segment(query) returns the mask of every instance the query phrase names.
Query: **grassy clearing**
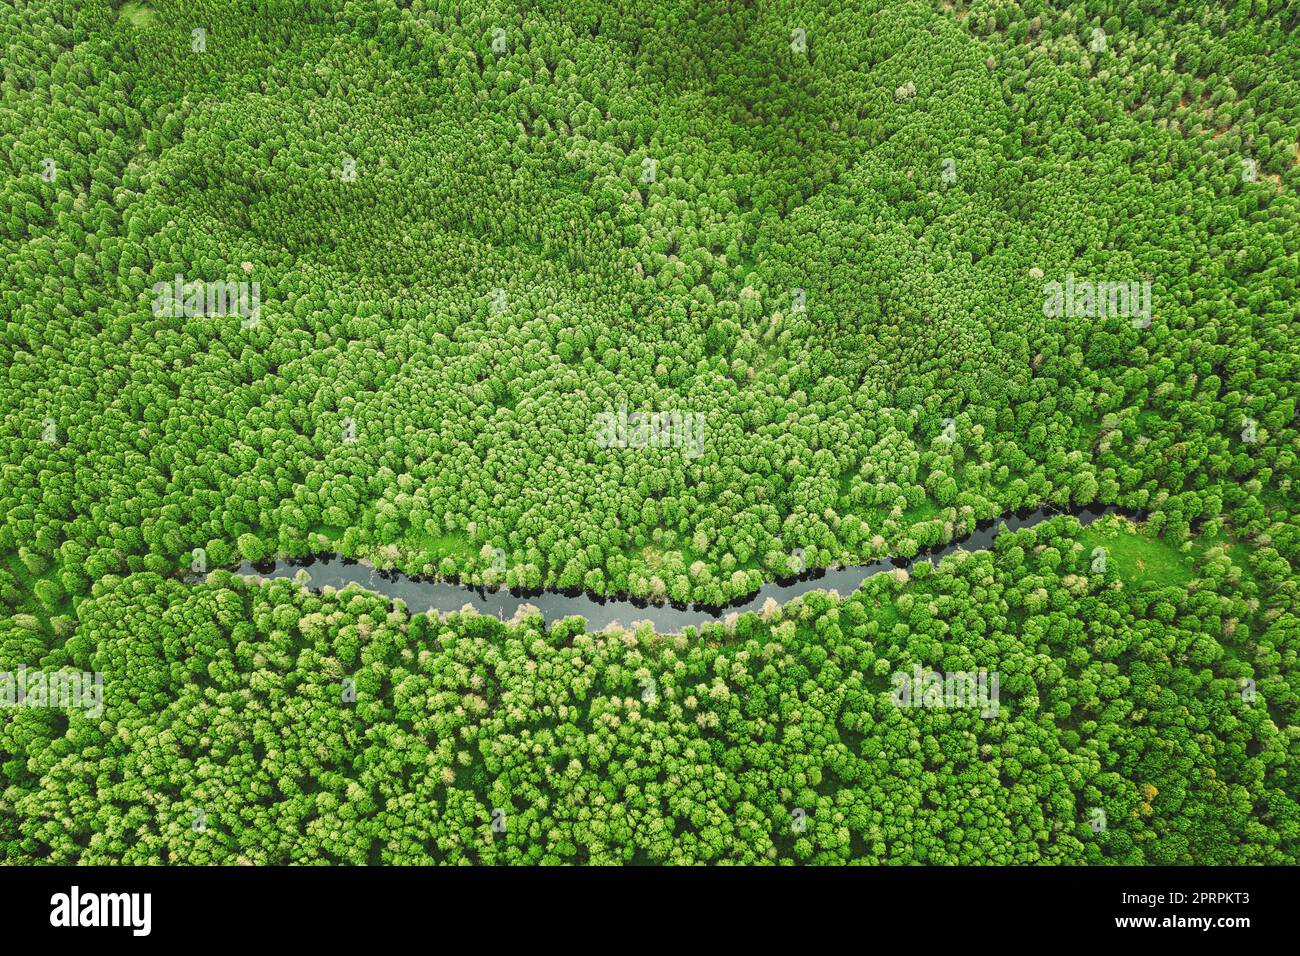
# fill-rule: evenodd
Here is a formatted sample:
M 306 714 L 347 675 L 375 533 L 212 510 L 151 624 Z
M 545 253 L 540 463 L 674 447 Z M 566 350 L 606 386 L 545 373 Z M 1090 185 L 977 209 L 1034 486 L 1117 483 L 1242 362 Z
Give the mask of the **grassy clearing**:
M 1184 552 L 1174 545 L 1144 533 L 1137 524 L 1123 518 L 1109 517 L 1094 523 L 1081 530 L 1078 539 L 1090 550 L 1100 547 L 1106 549 L 1107 559 L 1126 583 L 1138 587 L 1187 586 L 1194 576 L 1194 549 Z

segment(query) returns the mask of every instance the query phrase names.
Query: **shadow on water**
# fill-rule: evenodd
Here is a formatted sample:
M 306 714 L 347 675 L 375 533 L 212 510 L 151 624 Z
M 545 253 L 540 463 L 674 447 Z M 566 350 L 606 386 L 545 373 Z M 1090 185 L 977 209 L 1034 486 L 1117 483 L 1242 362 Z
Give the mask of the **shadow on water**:
M 864 565 L 814 570 L 795 578 L 779 579 L 724 607 L 659 603 L 631 597 L 600 597 L 577 589 L 491 590 L 473 585 L 411 577 L 397 571 L 380 569 L 351 558 L 330 554 L 242 564 L 235 573 L 272 579 L 291 578 L 301 569 L 309 570 L 309 588 L 318 594 L 326 586 L 341 590 L 350 583 L 403 602 L 412 614 L 433 610 L 444 613 L 461 610 L 467 604 L 481 614 L 510 619 L 523 603 L 536 607 L 548 623 L 572 616 L 584 617 L 592 631 L 614 622 L 650 621 L 658 632 L 670 633 L 736 612 L 757 611 L 770 599 L 782 604 L 810 591 L 834 589 L 844 596 L 858 589 L 867 578 L 887 570 L 911 568 L 918 561 L 936 562 L 959 549 L 970 551 L 989 549 L 1000 531 L 1026 528 L 1062 514 L 1073 515 L 1085 526 L 1107 514 L 1118 513 L 1142 521 L 1145 513 L 1107 507 L 1060 510 L 1045 509 L 1026 510 L 978 523 L 975 532 L 908 559 L 894 557 Z

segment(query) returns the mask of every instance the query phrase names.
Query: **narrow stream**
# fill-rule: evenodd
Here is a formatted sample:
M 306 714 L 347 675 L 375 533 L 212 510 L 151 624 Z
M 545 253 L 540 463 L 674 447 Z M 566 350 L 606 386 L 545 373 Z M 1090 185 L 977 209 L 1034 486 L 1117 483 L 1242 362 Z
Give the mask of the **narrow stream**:
M 326 555 L 241 565 L 236 573 L 247 577 L 290 578 L 304 568 L 310 575 L 309 589 L 319 594 L 326 585 L 340 590 L 352 582 L 372 592 L 401 600 L 412 614 L 433 610 L 444 613 L 458 611 L 468 604 L 481 614 L 510 619 L 523 603 L 536 607 L 549 623 L 574 615 L 586 618 L 590 630 L 598 630 L 612 622 L 627 624 L 648 619 L 660 633 L 674 633 L 733 612 L 758 611 L 770 597 L 780 605 L 813 590 L 834 590 L 847 597 L 872 575 L 897 568 L 909 568 L 918 561 L 935 562 L 959 549 L 980 550 L 989 548 L 1000 531 L 1027 528 L 1060 514 L 1072 514 L 1085 526 L 1106 514 L 1119 513 L 1140 521 L 1144 514 L 1108 507 L 1056 511 L 1045 508 L 1013 514 L 982 524 L 974 533 L 907 560 L 896 558 L 835 569 L 819 569 L 796 578 L 769 582 L 751 596 L 725 607 L 661 604 L 623 597 L 604 598 L 579 591 L 490 590 L 457 583 L 414 578 L 338 555 Z

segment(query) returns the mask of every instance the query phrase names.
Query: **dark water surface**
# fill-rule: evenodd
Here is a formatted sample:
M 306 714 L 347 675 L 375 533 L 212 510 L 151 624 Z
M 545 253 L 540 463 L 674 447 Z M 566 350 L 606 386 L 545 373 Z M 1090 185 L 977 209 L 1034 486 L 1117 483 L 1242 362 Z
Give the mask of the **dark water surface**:
M 1064 510 L 1041 509 L 1016 513 L 980 525 L 974 533 L 908 559 L 892 558 L 869 564 L 813 571 L 798 578 L 769 582 L 753 595 L 725 607 L 661 604 L 623 597 L 604 598 L 579 591 L 489 590 L 459 583 L 413 578 L 335 554 L 241 565 L 236 574 L 270 579 L 291 577 L 304 568 L 310 575 L 309 589 L 319 594 L 326 585 L 340 590 L 352 582 L 372 592 L 401 600 L 412 614 L 433 610 L 444 613 L 461 610 L 467 604 L 482 614 L 510 619 L 522 604 L 535 606 L 549 623 L 574 615 L 587 619 L 589 630 L 597 630 L 612 622 L 650 621 L 659 633 L 676 633 L 688 625 L 699 625 L 732 612 L 758 611 L 769 598 L 781 604 L 810 591 L 833 589 L 847 597 L 873 575 L 898 568 L 909 568 L 919 560 L 934 563 L 959 549 L 980 550 L 989 548 L 1000 531 L 1026 528 L 1061 514 L 1072 514 L 1085 526 L 1106 514 L 1119 513 L 1140 521 L 1144 514 L 1107 507 Z

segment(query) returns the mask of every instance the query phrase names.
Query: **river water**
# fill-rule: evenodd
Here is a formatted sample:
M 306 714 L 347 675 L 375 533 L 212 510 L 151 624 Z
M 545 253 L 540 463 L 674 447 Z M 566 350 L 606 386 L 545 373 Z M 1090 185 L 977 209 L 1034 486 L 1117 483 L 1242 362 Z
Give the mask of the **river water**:
M 684 606 L 620 597 L 604 598 L 579 591 L 489 590 L 452 582 L 413 578 L 335 554 L 241 565 L 236 573 L 253 578 L 291 578 L 303 568 L 310 574 L 309 589 L 319 594 L 325 586 L 341 589 L 352 583 L 402 602 L 410 612 L 454 612 L 468 605 L 479 613 L 509 619 L 525 604 L 537 608 L 549 623 L 574 615 L 586 618 L 589 630 L 598 630 L 610 623 L 630 624 L 637 621 L 650 621 L 659 633 L 675 633 L 690 625 L 698 626 L 732 612 L 759 611 L 769 598 L 781 604 L 813 590 L 834 590 L 847 597 L 873 575 L 898 568 L 908 568 L 922 559 L 934 563 L 956 550 L 986 550 L 1001 531 L 1030 527 L 1059 514 L 1073 514 L 1084 526 L 1108 513 L 1121 513 L 1140 520 L 1143 514 L 1108 507 L 1061 510 L 1041 509 L 1021 512 L 983 523 L 974 533 L 907 560 L 896 558 L 834 569 L 819 569 L 796 578 L 769 582 L 754 594 L 725 607 Z

